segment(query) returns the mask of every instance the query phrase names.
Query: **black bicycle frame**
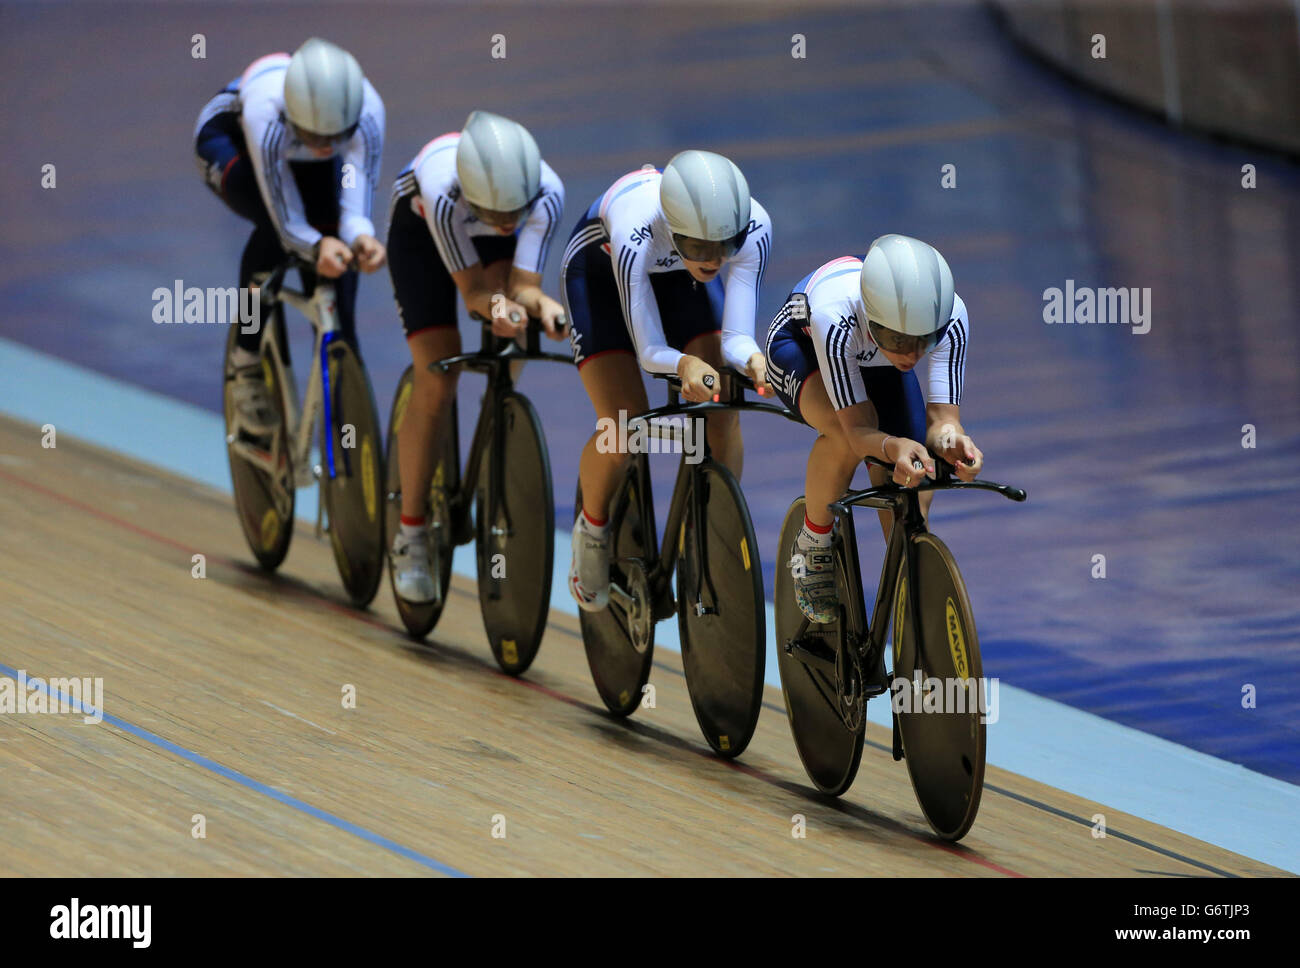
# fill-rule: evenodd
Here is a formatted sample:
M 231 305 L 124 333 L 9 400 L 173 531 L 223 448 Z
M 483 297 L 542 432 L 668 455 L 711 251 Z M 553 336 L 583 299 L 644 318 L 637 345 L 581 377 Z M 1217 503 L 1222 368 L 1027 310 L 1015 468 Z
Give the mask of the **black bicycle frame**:
M 476 489 L 483 447 L 492 447 L 485 517 L 494 534 L 514 534 L 504 483 L 504 434 L 494 432 L 494 423 L 501 409 L 501 402 L 514 388 L 514 379 L 510 371 L 510 364 L 517 361 L 545 360 L 573 364 L 570 356 L 543 352 L 540 348 L 541 321 L 529 318 L 523 349 L 514 339 L 497 337 L 492 333 L 491 321 L 472 311 L 470 316 L 481 323 L 481 342 L 479 351 L 437 360 L 429 366 L 447 374 L 455 365 L 486 373 L 490 397 L 481 408 L 473 436 L 465 474 L 457 491 L 450 499 L 450 510 L 456 520 L 464 521 Z M 497 523 L 498 510 L 505 520 L 500 527 Z M 493 590 L 492 597 L 500 597 L 500 590 Z
M 627 423 L 645 422 L 648 430 L 650 422 L 661 417 L 702 415 L 720 411 L 764 411 L 778 414 L 797 423 L 799 419 L 784 407 L 747 400 L 744 396 L 745 389 L 753 389 L 755 384 L 742 374 L 726 368 L 728 399 L 699 403 L 682 403 L 680 398 L 681 382 L 675 375 L 653 374 L 668 383 L 668 403 L 630 419 Z M 698 522 L 704 520 L 701 493 L 702 460 L 694 464 L 687 463 L 684 453 L 675 483 L 663 534 L 666 541 L 679 532 L 686 509 L 686 495 L 689 490 L 693 519 Z M 673 601 L 668 589 L 675 565 L 673 556 L 663 556 L 657 533 L 649 536 L 646 575 L 654 608 L 652 620 L 658 622 L 672 615 Z M 695 566 L 696 586 L 693 590 L 698 616 L 716 614 L 716 609 L 705 605 L 703 591 L 706 584 L 710 601 L 716 603 L 717 596 L 707 564 L 707 529 L 699 528 L 695 549 Z M 634 471 L 637 475 L 640 521 L 653 521 L 653 502 L 651 497 L 648 454 L 635 454 Z M 711 457 L 706 432 L 704 442 L 704 456 Z

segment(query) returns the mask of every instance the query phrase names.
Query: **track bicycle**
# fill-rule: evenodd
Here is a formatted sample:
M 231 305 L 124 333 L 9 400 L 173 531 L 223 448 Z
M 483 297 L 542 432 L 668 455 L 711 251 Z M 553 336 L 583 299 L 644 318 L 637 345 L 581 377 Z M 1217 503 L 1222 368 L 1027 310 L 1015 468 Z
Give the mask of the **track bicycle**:
M 642 449 L 628 463 L 609 507 L 611 576 L 609 607 L 597 612 L 579 611 L 584 645 L 596 688 L 609 711 L 619 716 L 629 716 L 641 702 L 652 664 L 655 624 L 677 611 L 684 672 L 693 709 L 706 741 L 715 752 L 728 759 L 742 754 L 752 736 L 761 707 L 766 651 L 766 609 L 759 553 L 748 508 L 735 476 L 709 454 L 702 419 L 709 413 L 728 410 L 772 412 L 798 422 L 784 407 L 744 399 L 744 392 L 755 387 L 745 375 L 726 368 L 723 390 L 711 403 L 681 403 L 681 382 L 675 375 L 653 374 L 668 383 L 668 404 L 628 420 L 650 432 L 668 419 L 697 420 L 704 457 L 691 463 L 684 447 L 661 546 L 656 532 L 648 454 Z M 580 485 L 575 503 L 575 519 L 583 504 Z M 676 600 L 669 587 L 676 572 Z
M 1017 502 L 1027 499 L 1023 489 L 982 481 L 966 482 L 953 478 L 953 466 L 936 457 L 936 477 L 912 489 L 890 483 L 848 493 L 829 506 L 834 518 L 833 550 L 839 603 L 836 621 L 826 625 L 809 622 L 796 605 L 790 569 L 779 567 L 775 587 L 776 641 L 783 693 L 794 741 L 806 772 L 820 791 L 836 796 L 846 791 L 857 774 L 864 743 L 867 699 L 889 692 L 892 696 L 894 760 L 905 759 L 915 795 L 930 825 L 941 838 L 955 842 L 969 831 L 979 807 L 985 762 L 985 686 L 973 614 L 962 578 L 950 550 L 927 528 L 918 500 L 921 491 L 991 490 Z M 856 507 L 890 510 L 894 518 L 872 612 L 868 624 L 852 510 Z M 788 561 L 805 517 L 805 498 L 792 503 L 781 532 L 777 561 Z M 886 635 L 892 616 L 893 672 L 885 671 Z M 892 472 L 894 465 L 867 457 L 868 461 Z
M 543 635 L 550 601 L 555 535 L 553 490 L 548 451 L 538 414 L 528 398 L 516 389 L 510 365 L 533 360 L 546 360 L 572 365 L 572 357 L 540 350 L 541 321 L 529 319 L 522 348 L 515 339 L 494 337 L 489 319 L 470 313 L 482 325 L 480 350 L 436 361 L 429 366 L 444 374 L 459 366 L 486 374 L 487 384 L 463 475 L 460 464 L 458 412 L 455 400 L 446 408 L 438 435 L 426 516 L 435 599 L 427 603 L 410 603 L 392 594 L 407 633 L 418 640 L 426 637 L 440 619 L 449 589 L 454 547 L 475 541 L 479 598 L 484 625 L 495 660 L 506 673 L 520 676 L 535 659 Z M 414 385 L 413 365 L 406 368 L 395 393 L 389 425 L 386 477 L 387 529 L 389 548 L 400 525 L 401 483 L 397 437 Z
M 226 347 L 224 409 L 227 447 L 237 512 L 248 544 L 262 569 L 275 570 L 286 556 L 294 528 L 295 489 L 320 483 L 316 535 L 328 532 L 340 578 L 353 605 L 363 609 L 372 601 L 382 575 L 385 556 L 383 519 L 380 506 L 381 434 L 372 388 L 363 364 L 355 349 L 340 337 L 335 286 L 318 277 L 312 264 L 291 256 L 259 283 L 260 354 L 263 377 L 279 421 L 271 435 L 250 432 L 234 407 L 232 354 L 237 330 L 231 325 Z M 284 318 L 285 304 L 297 309 L 310 321 L 315 335 L 306 391 L 301 407 L 291 367 Z M 298 270 L 302 288 L 294 290 L 285 284 L 285 275 L 292 267 Z M 319 414 L 319 447 L 313 460 Z

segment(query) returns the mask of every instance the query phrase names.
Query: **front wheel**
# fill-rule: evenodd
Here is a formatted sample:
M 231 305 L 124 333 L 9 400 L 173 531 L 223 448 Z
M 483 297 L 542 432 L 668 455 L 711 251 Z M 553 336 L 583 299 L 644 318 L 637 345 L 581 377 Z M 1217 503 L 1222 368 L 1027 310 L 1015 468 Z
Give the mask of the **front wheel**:
M 963 581 L 950 551 L 936 536 L 925 532 L 912 537 L 914 556 L 913 582 L 919 593 L 909 589 L 905 569 L 900 569 L 894 604 L 893 633 L 895 656 L 894 682 L 904 684 L 894 706 L 906 764 L 917 799 L 933 830 L 945 840 L 957 841 L 969 831 L 979 807 L 985 763 L 985 724 L 987 709 L 980 653 L 971 608 Z M 916 606 L 922 635 L 914 636 L 912 594 L 920 594 Z
M 761 708 L 766 656 L 765 602 L 759 557 L 751 519 L 738 483 L 728 469 L 709 458 L 690 479 L 697 492 L 688 496 L 677 540 L 677 603 L 684 672 L 694 712 L 706 741 L 723 757 L 739 757 L 752 737 Z
M 494 657 L 503 671 L 519 676 L 532 664 L 541 644 L 549 607 L 554 557 L 555 520 L 551 473 L 545 440 L 537 413 L 526 397 L 512 391 L 502 398 L 493 417 L 492 434 L 483 450 L 476 492 L 476 549 L 479 596 L 484 625 Z M 500 446 L 501 462 L 497 493 L 493 494 L 493 446 Z
M 323 415 L 322 491 L 329 520 L 329 533 L 338 570 L 352 605 L 364 609 L 373 599 L 382 576 L 385 558 L 384 521 L 380 506 L 382 436 L 372 389 L 364 367 L 352 347 L 340 340 L 332 340 L 326 353 L 328 361 L 327 411 Z

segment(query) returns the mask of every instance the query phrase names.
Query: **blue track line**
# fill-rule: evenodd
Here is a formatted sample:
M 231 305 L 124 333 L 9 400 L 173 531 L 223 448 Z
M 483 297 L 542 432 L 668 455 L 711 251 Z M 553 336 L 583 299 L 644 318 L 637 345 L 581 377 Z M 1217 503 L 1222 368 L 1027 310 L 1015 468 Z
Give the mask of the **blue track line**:
M 105 722 L 223 777 L 308 815 L 440 873 L 453 877 L 470 877 L 465 873 L 365 828 L 354 824 L 183 747 L 143 728 L 117 717 L 83 704 L 78 700 L 59 691 L 57 698 L 73 707 L 75 712 L 100 715 Z M 19 671 L 1 662 L 0 671 L 18 681 Z M 54 698 L 45 682 L 29 680 L 42 692 Z

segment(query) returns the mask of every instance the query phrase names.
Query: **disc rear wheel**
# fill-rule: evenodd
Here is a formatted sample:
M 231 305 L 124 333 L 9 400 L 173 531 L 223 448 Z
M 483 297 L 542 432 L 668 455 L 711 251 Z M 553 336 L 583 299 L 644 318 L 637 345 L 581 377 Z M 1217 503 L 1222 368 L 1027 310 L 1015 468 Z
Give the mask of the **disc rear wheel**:
M 809 778 L 825 794 L 840 795 L 851 786 L 859 767 L 865 736 L 865 715 L 860 715 L 852 728 L 845 722 L 841 677 L 836 673 L 839 643 L 847 612 L 843 606 L 852 590 L 846 587 L 844 577 L 847 572 L 837 552 L 836 567 L 840 605 L 838 621 L 825 625 L 809 624 L 796 604 L 791 573 L 788 564 L 805 517 L 805 499 L 799 498 L 791 505 L 782 528 L 774 580 L 775 600 L 776 645 L 784 699 L 796 748 Z M 840 536 L 841 543 L 855 541 L 853 534 Z
M 276 570 L 287 554 L 293 531 L 295 498 L 294 471 L 290 454 L 289 430 L 281 389 L 292 376 L 282 368 L 269 340 L 263 347 L 261 366 L 268 394 L 278 416 L 278 427 L 270 438 L 257 439 L 238 429 L 234 406 L 231 355 L 235 346 L 237 327 L 230 326 L 226 346 L 224 404 L 228 456 L 237 515 L 250 550 L 261 567 L 269 571 Z M 239 451 L 242 446 L 253 447 L 265 453 L 271 467 L 260 466 L 245 458 Z M 271 322 L 275 339 L 283 339 L 282 317 L 277 306 Z
M 654 519 L 642 520 L 639 487 L 634 467 L 629 470 L 611 503 L 610 520 L 611 581 L 632 596 L 631 608 L 617 602 L 612 588 L 610 605 L 598 612 L 579 611 L 584 646 L 595 686 L 607 708 L 617 716 L 629 716 L 639 705 L 652 667 L 654 644 L 653 606 L 644 567 L 655 541 Z M 575 501 L 575 520 L 583 505 L 580 486 Z
M 459 486 L 459 461 L 456 402 L 453 398 L 436 433 L 434 449 L 434 466 L 425 513 L 427 522 L 432 574 L 438 593 L 434 602 L 410 604 L 398 596 L 391 567 L 390 582 L 396 608 L 409 635 L 421 640 L 436 626 L 445 605 L 450 583 L 454 547 L 452 540 L 451 501 Z M 401 482 L 398 437 L 414 385 L 412 367 L 408 367 L 397 388 L 390 417 L 386 466 L 387 522 L 386 533 L 387 547 L 391 548 L 400 526 L 401 504 Z

